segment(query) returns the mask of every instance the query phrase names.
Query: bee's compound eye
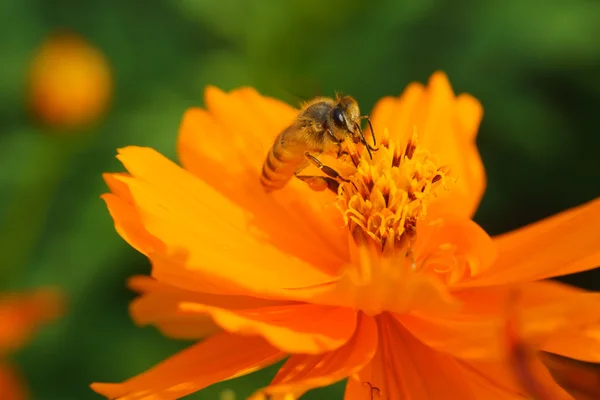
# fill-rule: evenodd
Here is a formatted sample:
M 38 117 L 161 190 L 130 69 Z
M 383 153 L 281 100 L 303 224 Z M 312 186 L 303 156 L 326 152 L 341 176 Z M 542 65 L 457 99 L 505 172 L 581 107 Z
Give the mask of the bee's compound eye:
M 335 107 L 332 112 L 332 116 L 334 123 L 338 128 L 342 128 L 346 127 L 346 123 L 345 118 L 340 107 Z

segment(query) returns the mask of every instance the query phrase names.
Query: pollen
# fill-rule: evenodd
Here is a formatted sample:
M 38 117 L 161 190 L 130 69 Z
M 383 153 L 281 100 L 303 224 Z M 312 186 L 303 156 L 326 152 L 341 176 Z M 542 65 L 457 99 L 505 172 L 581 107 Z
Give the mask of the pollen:
M 427 207 L 440 191 L 447 189 L 451 180 L 448 167 L 440 165 L 436 158 L 418 144 L 417 132 L 414 131 L 408 142 L 392 141 L 386 129 L 382 138 L 380 146 L 373 154 L 373 159 L 363 154 L 354 161 L 357 171 L 351 178 L 339 187 L 337 207 L 342 212 L 345 224 L 356 242 L 371 244 L 384 255 L 392 255 L 402 250 L 408 257 L 412 257 L 412 246 L 416 238 L 419 223 L 427 214 Z

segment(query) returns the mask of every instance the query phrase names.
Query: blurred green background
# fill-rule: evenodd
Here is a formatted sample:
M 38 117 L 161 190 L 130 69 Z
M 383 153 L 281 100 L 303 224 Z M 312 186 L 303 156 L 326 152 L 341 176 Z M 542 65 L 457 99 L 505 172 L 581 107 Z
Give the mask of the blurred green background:
M 485 114 L 478 141 L 489 178 L 487 192 L 476 218 L 491 234 L 501 233 L 595 198 L 600 194 L 598 111 L 600 100 L 600 2 L 569 0 L 440 1 L 432 0 L 323 1 L 147 0 L 143 1 L 3 0 L 0 4 L 0 254 L 1 290 L 26 289 L 44 285 L 60 285 L 68 296 L 69 308 L 66 317 L 46 327 L 14 360 L 28 380 L 33 399 L 100 399 L 87 387 L 91 381 L 120 381 L 144 370 L 188 344 L 161 337 L 153 328 L 136 328 L 126 310 L 133 295 L 124 286 L 129 275 L 149 272 L 148 261 L 125 244 L 116 233 L 100 196 L 105 190 L 101 172 L 122 170 L 115 159 L 115 149 L 130 144 L 151 146 L 174 158 L 176 133 L 184 109 L 202 103 L 203 86 L 211 83 L 228 90 L 244 84 L 297 105 L 300 99 L 341 90 L 356 97 L 367 112 L 379 97 L 399 94 L 410 80 L 425 81 L 437 68 L 447 72 L 456 92 L 470 92 L 483 102 Z M 26 110 L 26 72 L 34 52 L 48 34 L 64 27 L 83 36 L 106 54 L 114 74 L 115 94 L 109 111 L 99 126 L 63 137 L 35 122 Z M 222 389 L 232 387 L 241 398 L 268 381 L 274 368 L 211 388 L 189 398 L 216 399 Z M 599 273 L 590 272 L 567 280 L 599 290 Z M 308 394 L 307 399 L 341 398 L 342 384 Z

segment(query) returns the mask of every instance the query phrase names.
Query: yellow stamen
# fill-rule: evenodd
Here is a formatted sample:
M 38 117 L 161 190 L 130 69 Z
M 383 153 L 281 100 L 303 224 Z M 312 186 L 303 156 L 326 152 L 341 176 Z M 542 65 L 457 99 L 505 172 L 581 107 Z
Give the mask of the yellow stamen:
M 362 244 L 370 242 L 385 256 L 395 254 L 400 250 L 411 260 L 411 267 L 415 268 L 412 246 L 416 237 L 418 221 L 426 216 L 428 204 L 440 189 L 447 187 L 449 168 L 438 165 L 438 161 L 417 143 L 416 130 L 410 139 L 404 144 L 389 140 L 389 135 L 386 129 L 380 147 L 374 154 L 372 161 L 369 157 L 361 156 L 356 166 L 358 171 L 351 177 L 351 181 L 340 186 L 337 205 L 343 215 L 345 223 L 356 242 Z

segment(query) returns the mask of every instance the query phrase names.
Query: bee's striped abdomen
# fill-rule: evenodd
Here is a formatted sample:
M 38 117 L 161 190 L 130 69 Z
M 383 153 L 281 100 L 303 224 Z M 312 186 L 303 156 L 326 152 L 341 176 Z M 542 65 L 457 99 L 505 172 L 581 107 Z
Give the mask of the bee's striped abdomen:
M 280 189 L 284 187 L 294 175 L 294 173 L 303 163 L 305 159 L 303 152 L 300 153 L 294 152 L 296 146 L 291 146 L 294 148 L 287 148 L 284 144 L 284 132 L 277 137 L 267 156 L 262 168 L 261 177 L 261 183 L 266 190 L 269 191 Z

